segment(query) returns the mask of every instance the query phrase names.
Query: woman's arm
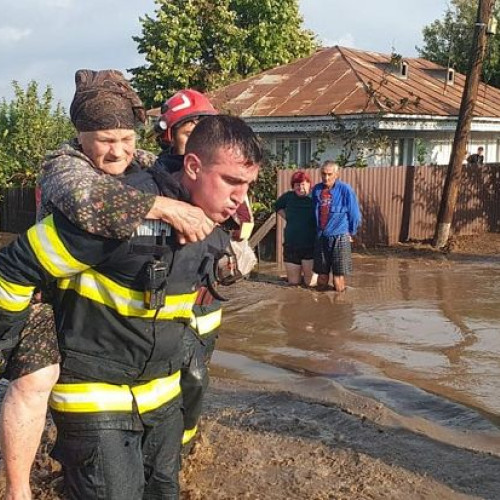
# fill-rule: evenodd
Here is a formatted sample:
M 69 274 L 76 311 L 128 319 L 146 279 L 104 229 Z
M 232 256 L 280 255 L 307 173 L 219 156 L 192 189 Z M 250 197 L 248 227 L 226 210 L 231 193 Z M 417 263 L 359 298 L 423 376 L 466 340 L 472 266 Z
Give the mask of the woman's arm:
M 177 232 L 181 243 L 202 240 L 213 230 L 213 224 L 200 209 L 183 202 L 142 192 L 123 183 L 119 179 L 96 170 L 82 155 L 63 154 L 49 158 L 43 165 L 40 180 L 42 195 L 42 208 L 39 218 L 44 218 L 50 205 L 56 207 L 76 225 L 85 231 L 108 238 L 127 239 L 144 219 L 160 219 L 172 225 Z M 136 157 L 144 165 L 153 155 L 141 151 Z

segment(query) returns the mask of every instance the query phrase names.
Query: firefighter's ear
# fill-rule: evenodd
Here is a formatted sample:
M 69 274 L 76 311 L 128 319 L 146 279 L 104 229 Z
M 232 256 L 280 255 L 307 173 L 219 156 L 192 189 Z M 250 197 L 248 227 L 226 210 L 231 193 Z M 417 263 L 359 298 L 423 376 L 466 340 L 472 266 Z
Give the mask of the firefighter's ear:
M 186 174 L 189 178 L 193 180 L 197 180 L 201 169 L 201 160 L 195 153 L 189 153 L 184 156 L 184 170 Z

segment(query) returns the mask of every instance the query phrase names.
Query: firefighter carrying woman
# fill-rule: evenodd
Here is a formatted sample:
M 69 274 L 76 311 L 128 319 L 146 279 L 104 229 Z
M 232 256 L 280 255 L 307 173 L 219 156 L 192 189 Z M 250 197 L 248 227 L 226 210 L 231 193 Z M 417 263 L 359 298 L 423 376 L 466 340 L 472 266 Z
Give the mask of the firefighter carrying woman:
M 200 296 L 214 290 L 214 260 L 222 255 L 228 238 L 221 226 L 246 198 L 248 185 L 256 179 L 262 149 L 253 133 L 240 119 L 212 114 L 197 125 L 187 143 L 181 169 L 170 174 L 159 160 L 152 168 L 142 168 L 152 160 L 148 154 L 135 150 L 134 126 L 145 119 L 142 104 L 119 72 L 80 70 L 76 76 L 77 88 L 70 112 L 79 137 L 48 158 L 42 176 L 42 205 L 53 212 L 0 253 L 0 334 L 11 382 L 2 416 L 2 444 L 11 498 L 30 498 L 27 476 L 41 432 L 39 427 L 45 401 L 58 374 L 59 351 L 62 357 L 61 374 L 50 395 L 50 405 L 59 431 L 54 455 L 63 465 L 68 498 L 178 498 L 177 473 L 182 432 L 196 428 L 182 419 L 180 381 L 183 362 L 192 360 L 183 345 L 188 323 L 198 330 L 203 321 L 192 318 L 195 301 L 203 314 L 206 310 Z M 56 283 L 53 301 L 58 344 L 44 350 L 53 357 L 26 365 L 26 352 L 40 355 L 38 340 L 21 332 L 28 314 L 30 300 L 35 287 Z M 34 438 L 17 441 L 27 429 L 18 425 L 33 423 Z M 186 214 L 195 222 L 195 235 L 184 227 Z M 28 398 L 37 409 L 27 418 L 24 412 Z M 20 441 L 31 449 L 18 451 Z M 209 343 L 199 341 L 202 354 Z M 195 204 L 205 213 L 193 211 Z

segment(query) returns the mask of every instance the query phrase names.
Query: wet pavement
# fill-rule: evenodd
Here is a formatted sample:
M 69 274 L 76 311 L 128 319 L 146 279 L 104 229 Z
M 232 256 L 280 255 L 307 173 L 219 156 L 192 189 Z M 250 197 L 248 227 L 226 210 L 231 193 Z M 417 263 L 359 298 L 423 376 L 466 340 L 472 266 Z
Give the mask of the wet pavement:
M 266 382 L 278 381 L 292 386 L 304 378 L 333 379 L 349 389 L 376 399 L 399 414 L 417 416 L 451 428 L 476 431 L 487 431 L 500 424 L 500 310 L 497 303 L 500 292 L 500 261 L 461 261 L 355 255 L 354 261 L 355 275 L 351 278 L 349 290 L 343 294 L 287 287 L 277 280 L 277 270 L 271 268 L 261 269 L 260 282 L 246 282 L 229 290 L 231 299 L 225 307 L 225 317 L 212 370 L 215 375 Z

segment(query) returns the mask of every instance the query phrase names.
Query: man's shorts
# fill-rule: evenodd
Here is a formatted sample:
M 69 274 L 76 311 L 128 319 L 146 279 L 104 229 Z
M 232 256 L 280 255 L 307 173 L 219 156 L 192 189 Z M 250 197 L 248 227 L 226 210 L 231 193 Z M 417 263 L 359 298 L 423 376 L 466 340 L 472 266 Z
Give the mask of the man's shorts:
M 284 263 L 290 263 L 298 265 L 302 265 L 302 260 L 313 260 L 314 250 L 311 246 L 310 248 L 305 247 L 299 248 L 291 246 L 284 245 Z
M 34 304 L 32 308 L 19 342 L 13 349 L 3 352 L 0 364 L 1 376 L 6 379 L 13 380 L 32 373 L 42 368 L 55 364 L 60 363 L 61 359 L 58 346 L 57 337 L 55 331 L 52 307 L 48 304 Z
M 320 236 L 316 241 L 314 252 L 314 260 L 313 271 L 318 274 L 329 275 L 331 271 L 334 276 L 342 276 L 350 274 L 352 270 L 351 244 L 349 235 L 341 235 L 332 237 Z

